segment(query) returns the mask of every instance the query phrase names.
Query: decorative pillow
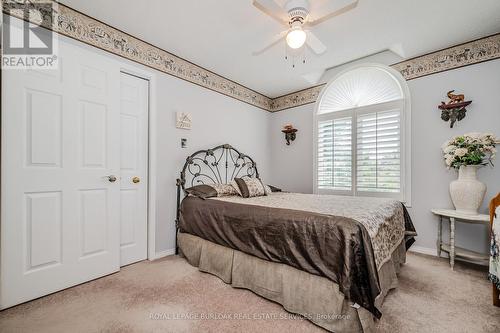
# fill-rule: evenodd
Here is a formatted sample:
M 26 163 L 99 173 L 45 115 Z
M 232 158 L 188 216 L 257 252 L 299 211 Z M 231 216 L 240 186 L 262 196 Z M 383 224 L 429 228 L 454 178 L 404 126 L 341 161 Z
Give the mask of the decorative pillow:
M 234 179 L 230 182 L 230 184 L 235 190 L 239 196 L 243 196 L 238 185 Z
M 214 197 L 221 197 L 225 196 L 238 195 L 238 193 L 232 185 L 228 184 L 204 184 L 200 185 L 196 185 L 185 190 L 188 194 L 204 199 Z
M 265 194 L 266 196 L 271 194 L 272 192 L 272 190 L 270 186 L 268 185 L 264 185 Z
M 204 199 L 212 197 L 217 197 L 218 193 L 214 187 L 207 185 L 202 184 L 204 185 L 198 185 L 185 189 L 185 192 L 191 195 Z
M 242 195 L 242 197 L 246 198 L 253 197 L 262 196 L 266 195 L 266 191 L 264 186 L 262 182 L 259 178 L 244 177 L 242 178 L 233 178 L 237 184 Z
M 228 196 L 238 195 L 239 194 L 237 190 L 230 184 L 210 184 L 210 186 L 214 188 L 217 192 L 217 196 L 219 197 Z

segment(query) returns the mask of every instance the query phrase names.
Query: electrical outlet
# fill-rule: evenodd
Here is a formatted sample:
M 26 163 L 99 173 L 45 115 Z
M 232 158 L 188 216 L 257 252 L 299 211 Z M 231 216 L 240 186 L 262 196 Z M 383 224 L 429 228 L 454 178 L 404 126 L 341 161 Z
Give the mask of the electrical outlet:
M 187 139 L 185 138 L 181 138 L 181 148 L 187 148 Z

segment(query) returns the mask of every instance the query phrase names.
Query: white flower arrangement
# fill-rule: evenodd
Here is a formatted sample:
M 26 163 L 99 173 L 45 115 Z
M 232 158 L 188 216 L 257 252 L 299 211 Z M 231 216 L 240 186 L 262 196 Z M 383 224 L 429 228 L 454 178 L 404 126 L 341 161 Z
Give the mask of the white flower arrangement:
M 458 169 L 463 165 L 493 165 L 492 161 L 495 157 L 497 151 L 495 147 L 495 143 L 497 140 L 493 134 L 485 133 L 470 133 L 458 136 L 444 143 L 442 147 L 444 160 L 448 168 L 453 168 Z

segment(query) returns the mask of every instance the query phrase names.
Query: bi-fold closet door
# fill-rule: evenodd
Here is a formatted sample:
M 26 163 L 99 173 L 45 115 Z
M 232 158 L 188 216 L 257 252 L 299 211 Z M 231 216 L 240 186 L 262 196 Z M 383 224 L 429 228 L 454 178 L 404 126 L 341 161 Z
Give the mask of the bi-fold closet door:
M 148 120 L 149 98 L 149 81 L 126 73 L 121 73 L 120 92 L 120 179 L 120 265 L 124 266 L 147 258 L 147 254 L 148 178 Z
M 138 78 L 130 78 L 121 72 L 120 62 L 69 42 L 59 44 L 59 65 L 57 70 L 3 70 L 2 75 L 2 117 L 1 220 L 0 299 L 0 307 L 4 308 L 118 271 L 121 265 L 145 259 L 147 255 L 147 110 L 148 82 Z

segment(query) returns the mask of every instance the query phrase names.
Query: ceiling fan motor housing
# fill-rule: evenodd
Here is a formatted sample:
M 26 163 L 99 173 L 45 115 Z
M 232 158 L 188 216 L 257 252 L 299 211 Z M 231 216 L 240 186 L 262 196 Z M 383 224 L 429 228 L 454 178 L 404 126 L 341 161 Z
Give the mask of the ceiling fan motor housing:
M 309 13 L 309 2 L 306 0 L 290 0 L 286 2 L 285 7 L 288 13 L 289 17 L 289 24 L 292 25 L 293 23 L 300 22 L 300 25 L 304 23 Z

